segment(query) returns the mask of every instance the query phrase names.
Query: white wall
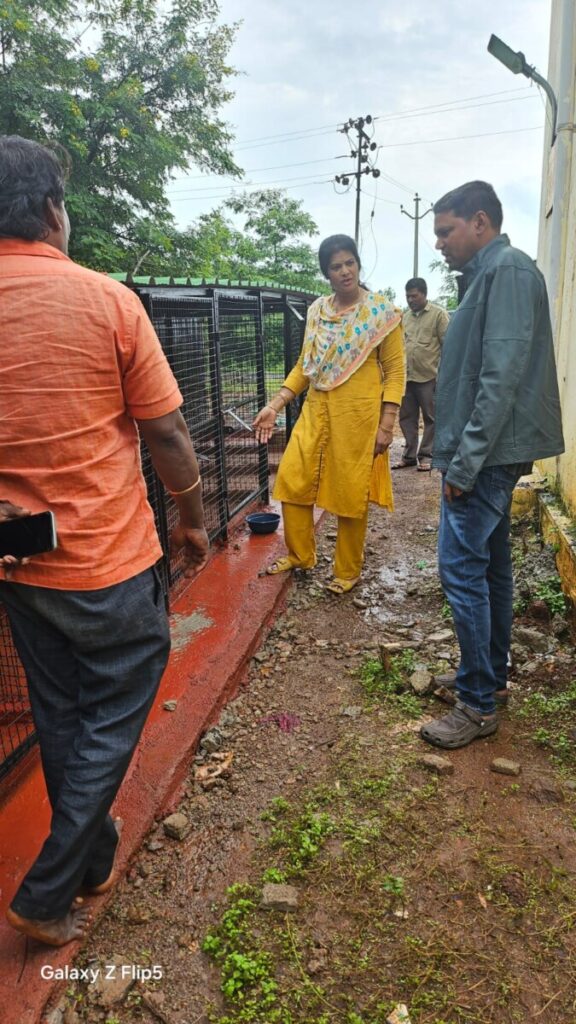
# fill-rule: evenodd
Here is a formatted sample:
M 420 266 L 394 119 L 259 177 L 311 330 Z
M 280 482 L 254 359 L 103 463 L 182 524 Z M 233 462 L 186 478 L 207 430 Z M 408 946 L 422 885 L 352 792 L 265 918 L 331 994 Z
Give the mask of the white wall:
M 550 298 L 562 408 L 566 453 L 558 458 L 545 461 L 542 466 L 545 472 L 556 479 L 563 498 L 572 513 L 576 515 L 576 163 L 574 121 L 576 114 L 576 6 L 573 0 L 553 0 L 548 78 L 558 98 L 558 131 L 555 143 L 551 147 L 552 133 L 549 117 L 545 140 L 538 257 L 538 263 L 546 278 Z

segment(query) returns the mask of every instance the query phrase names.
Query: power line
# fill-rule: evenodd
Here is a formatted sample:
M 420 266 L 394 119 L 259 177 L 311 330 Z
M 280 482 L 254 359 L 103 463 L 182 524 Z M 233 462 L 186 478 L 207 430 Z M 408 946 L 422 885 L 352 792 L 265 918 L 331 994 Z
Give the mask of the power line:
M 304 161 L 280 165 L 274 165 L 266 167 L 248 169 L 243 173 L 246 175 L 265 172 L 273 170 L 313 165 L 327 163 L 344 157 L 327 157 L 323 159 Z M 215 178 L 219 180 L 223 177 L 238 181 L 231 175 L 219 176 L 221 175 L 212 175 L 206 176 L 200 175 L 191 177 L 198 178 Z M 191 191 L 188 189 L 167 189 L 167 194 L 175 194 L 184 191 Z M 184 179 L 171 179 L 174 180 L 186 180 Z M 212 188 L 217 186 L 206 186 Z
M 542 130 L 543 125 L 537 126 L 493 132 L 481 133 L 431 139 L 423 139 L 405 142 L 382 145 L 380 148 L 384 149 L 404 147 L 408 146 L 432 144 L 432 143 L 456 141 L 486 137 L 501 135 L 506 135 L 532 131 Z
M 221 200 L 226 198 L 226 195 L 203 195 L 175 197 L 171 202 L 191 202 L 201 200 L 217 199 Z M 300 188 L 304 188 L 319 185 L 331 184 L 333 181 L 332 177 L 320 180 L 303 182 L 296 185 L 291 185 L 283 187 L 283 191 L 287 191 Z M 268 188 L 266 183 L 257 185 L 245 185 L 241 186 L 243 190 L 248 192 L 259 191 L 264 192 L 273 190 Z M 235 189 L 231 188 L 229 192 L 233 193 Z
M 309 184 L 322 184 L 329 183 L 332 179 L 325 179 L 321 182 L 317 181 L 308 181 L 306 176 L 296 178 L 280 179 L 271 182 L 249 183 L 240 181 L 236 185 L 219 187 L 215 186 L 189 190 L 197 195 L 186 195 L 174 197 L 172 201 L 176 202 L 196 198 L 201 199 L 224 198 L 226 194 L 233 193 L 236 188 L 270 190 L 270 186 L 278 186 L 287 190 L 300 187 L 305 187 Z M 522 133 L 542 130 L 543 125 L 523 128 L 504 130 L 500 131 L 431 139 L 421 139 L 405 142 L 381 145 L 378 149 L 400 148 L 412 146 L 464 140 Z M 397 206 L 393 201 L 376 197 L 378 202 L 387 202 Z M 208 190 L 213 192 L 216 187 L 220 194 L 212 195 L 205 195 Z M 287 185 L 283 183 L 297 181 L 301 184 Z M 392 182 L 402 188 L 406 188 L 396 182 Z
M 434 111 L 441 113 L 455 112 L 468 109 L 467 104 L 480 99 L 489 99 L 494 96 L 503 96 L 519 92 L 534 94 L 530 86 L 517 88 L 473 96 L 431 105 L 423 107 L 411 108 L 401 111 L 378 115 L 375 119 L 384 121 L 428 114 Z M 236 151 L 241 151 L 247 148 L 258 148 L 271 142 L 290 141 L 302 141 L 315 134 L 327 135 L 338 129 L 339 122 L 320 126 L 240 141 Z M 218 175 L 201 175 L 186 175 L 175 177 L 172 181 L 188 180 L 192 178 L 222 177 Z M 491 104 L 476 104 L 473 108 Z M 518 98 L 524 99 L 531 98 L 526 95 Z M 502 100 L 501 102 L 511 102 L 514 100 Z M 413 189 L 408 190 L 413 194 Z

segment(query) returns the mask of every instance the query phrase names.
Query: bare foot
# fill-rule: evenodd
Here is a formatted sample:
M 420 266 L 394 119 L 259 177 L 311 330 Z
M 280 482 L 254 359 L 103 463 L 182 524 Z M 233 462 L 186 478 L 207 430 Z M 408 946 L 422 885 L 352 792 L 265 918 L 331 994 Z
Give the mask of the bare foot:
M 115 870 L 115 866 L 121 838 L 124 823 L 122 818 L 115 818 L 114 823 L 118 836 L 118 840 L 110 873 L 108 877 L 101 883 L 95 886 L 82 886 L 80 891 L 84 895 L 101 895 L 107 892 L 114 884 L 118 875 Z
M 60 947 L 72 941 L 82 938 L 91 922 L 91 914 L 89 910 L 75 903 L 67 914 L 63 918 L 44 921 L 24 918 L 19 915 L 9 907 L 6 913 L 6 917 L 10 925 L 18 931 L 29 937 L 48 945 Z

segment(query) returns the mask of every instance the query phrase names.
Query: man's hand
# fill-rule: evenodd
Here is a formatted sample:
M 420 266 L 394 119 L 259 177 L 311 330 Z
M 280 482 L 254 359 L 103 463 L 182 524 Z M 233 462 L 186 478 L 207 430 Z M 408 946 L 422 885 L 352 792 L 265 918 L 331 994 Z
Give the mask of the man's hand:
M 374 449 L 374 457 L 386 451 L 392 443 L 393 437 L 393 428 L 388 429 L 383 427 L 378 427 Z
M 31 512 L 6 500 L 0 500 L 0 522 L 29 516 Z M 26 565 L 29 559 L 18 559 L 10 554 L 0 558 L 0 567 L 4 568 L 5 572 L 5 579 L 10 580 L 14 569 L 21 565 Z
M 197 576 L 205 566 L 208 559 L 210 543 L 206 530 L 202 528 L 192 528 L 178 524 L 171 533 L 170 544 L 170 551 L 172 558 L 183 551 L 184 565 L 184 577 L 191 578 Z
M 451 503 L 454 498 L 458 498 L 464 493 L 462 490 L 447 482 L 444 482 L 444 496 L 447 502 Z
M 24 517 L 31 515 L 30 511 L 15 505 L 9 501 L 5 500 L 0 500 L 0 522 L 4 520 Z

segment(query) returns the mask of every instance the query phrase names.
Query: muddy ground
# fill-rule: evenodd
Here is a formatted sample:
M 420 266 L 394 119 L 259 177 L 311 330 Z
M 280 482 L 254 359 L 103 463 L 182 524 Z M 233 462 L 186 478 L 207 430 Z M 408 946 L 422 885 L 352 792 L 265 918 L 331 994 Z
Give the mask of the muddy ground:
M 511 698 L 495 736 L 445 756 L 450 774 L 439 774 L 422 764 L 422 756 L 435 752 L 417 737 L 420 722 L 449 710 L 432 695 L 416 696 L 407 680 L 420 665 L 433 675 L 457 664 L 457 649 L 435 569 L 439 477 L 408 470 L 395 474 L 396 514 L 371 510 L 366 569 L 361 586 L 341 599 L 321 589 L 329 574 L 335 523 L 327 516 L 320 531 L 318 568 L 294 580 L 285 609 L 246 672 L 245 685 L 205 740 L 178 806 L 171 839 L 159 820 L 76 963 L 97 968 L 114 963 L 115 984 L 71 984 L 61 1007 L 65 1024 L 82 1021 L 116 1024 L 233 1024 L 381 1024 L 408 1019 L 414 1024 L 576 1024 L 575 775 L 573 754 L 576 699 L 576 667 L 554 575 L 553 553 L 544 552 L 529 520 L 515 525 L 515 559 L 519 580 Z M 515 761 L 519 774 L 499 775 L 490 768 L 496 757 Z M 379 665 L 379 644 L 398 643 L 386 674 Z M 289 885 L 288 891 L 265 890 L 276 909 L 262 909 L 263 886 Z

